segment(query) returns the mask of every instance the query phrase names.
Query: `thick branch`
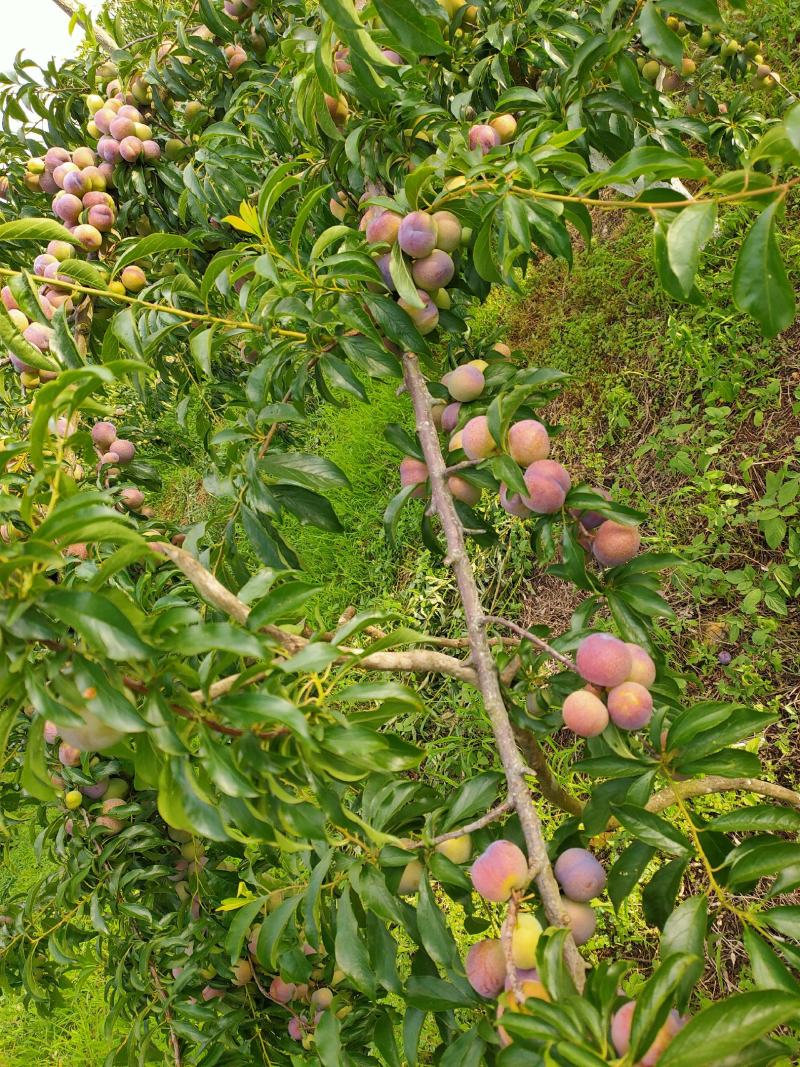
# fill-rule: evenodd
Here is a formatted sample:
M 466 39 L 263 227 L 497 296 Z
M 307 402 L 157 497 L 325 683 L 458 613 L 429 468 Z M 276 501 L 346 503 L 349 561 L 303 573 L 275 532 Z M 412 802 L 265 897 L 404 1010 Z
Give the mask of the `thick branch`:
M 93 25 L 93 30 L 95 38 L 98 44 L 103 50 L 109 54 L 119 49 L 119 45 L 109 34 L 99 27 Z M 56 6 L 69 16 L 70 18 L 79 13 L 79 3 L 75 0 L 53 0 Z
M 347 663 L 354 654 L 361 656 L 355 666 L 363 670 L 418 673 L 437 673 L 449 676 L 472 685 L 476 685 L 476 671 L 459 659 L 434 650 L 384 651 L 363 655 L 362 650 L 341 646 L 341 663 Z M 203 598 L 239 623 L 245 625 L 251 609 L 229 590 L 197 560 L 183 549 L 165 542 L 159 542 L 150 545 L 156 552 L 167 557 L 183 572 Z M 269 624 L 261 631 L 269 636 L 289 654 L 297 653 L 310 642 L 305 638 L 288 632 Z
M 540 791 L 545 798 L 557 807 L 564 811 L 574 815 L 580 815 L 583 809 L 581 802 L 565 790 L 559 783 L 548 765 L 545 753 L 536 738 L 528 731 L 516 728 L 515 733 L 516 739 L 521 751 L 527 760 L 531 772 L 535 775 Z
M 478 684 L 493 731 L 498 751 L 506 776 L 509 797 L 518 815 L 526 844 L 532 876 L 540 895 L 548 920 L 555 925 L 569 926 L 555 878 L 548 857 L 542 827 L 525 780 L 525 764 L 517 746 L 502 694 L 496 667 L 484 626 L 484 612 L 466 548 L 464 534 L 447 485 L 446 466 L 431 413 L 431 400 L 415 354 L 405 353 L 404 358 L 404 380 L 413 404 L 417 430 L 429 474 L 433 506 L 439 516 L 447 544 L 447 559 L 454 571 L 463 607 Z M 568 939 L 565 950 L 568 967 L 579 990 L 584 987 L 584 964 L 572 940 Z
M 681 782 L 673 782 L 670 787 L 663 789 L 652 796 L 646 806 L 647 810 L 653 812 L 661 812 L 676 803 L 677 798 L 684 799 L 719 793 L 739 791 L 753 793 L 778 800 L 800 809 L 800 793 L 780 785 L 763 780 L 748 778 L 728 778 L 720 776 L 708 776 Z

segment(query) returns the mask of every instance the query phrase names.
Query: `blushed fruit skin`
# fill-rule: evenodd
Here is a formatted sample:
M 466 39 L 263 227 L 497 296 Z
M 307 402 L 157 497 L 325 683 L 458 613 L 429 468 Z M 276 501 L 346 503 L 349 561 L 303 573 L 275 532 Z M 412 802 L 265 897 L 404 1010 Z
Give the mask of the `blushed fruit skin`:
M 369 244 L 385 244 L 392 245 L 396 242 L 401 221 L 401 217 L 392 211 L 384 211 L 378 216 L 371 219 L 366 228 L 366 239 Z
M 457 402 L 447 404 L 442 412 L 441 419 L 441 428 L 444 433 L 452 433 L 457 425 L 461 404 Z
M 626 643 L 626 647 L 630 650 L 633 665 L 630 673 L 625 680 L 638 683 L 648 689 L 654 684 L 656 676 L 656 665 L 645 649 L 634 643 Z
M 638 1060 L 637 1067 L 655 1067 L 662 1054 L 685 1023 L 677 1011 L 672 1009 L 664 1024 L 658 1032 L 653 1043 L 643 1056 Z M 630 1048 L 630 1041 L 632 1020 L 636 1005 L 636 1001 L 627 1001 L 613 1016 L 611 1022 L 611 1040 L 619 1056 L 625 1056 Z
M 497 453 L 498 449 L 489 429 L 488 419 L 484 414 L 472 418 L 465 424 L 462 430 L 462 447 L 469 460 L 481 460 L 489 457 Z
M 453 399 L 462 402 L 467 402 L 477 399 L 485 389 L 485 379 L 483 374 L 479 369 L 469 365 L 462 365 L 450 372 L 443 381 Z
M 436 211 L 431 216 L 437 227 L 437 236 L 436 247 L 448 253 L 455 251 L 459 246 L 462 236 L 462 227 L 458 218 L 451 212 L 444 210 Z
M 641 537 L 638 528 L 618 523 L 612 520 L 607 520 L 598 527 L 592 546 L 592 552 L 596 560 L 604 566 L 614 567 L 629 562 L 638 553 L 641 542 Z
M 412 457 L 405 456 L 400 463 L 400 478 L 402 486 L 413 485 L 419 486 L 410 495 L 415 498 L 423 498 L 427 495 L 425 487 L 429 474 L 426 464 Z
M 455 864 L 462 864 L 467 862 L 471 856 L 472 850 L 472 842 L 470 834 L 464 834 L 458 837 L 449 839 L 436 845 L 436 851 L 440 853 Z
M 501 141 L 500 135 L 496 129 L 489 125 L 485 124 L 475 124 L 469 129 L 468 136 L 468 142 L 471 150 L 480 149 L 481 153 L 484 155 L 500 145 Z
M 438 235 L 436 222 L 429 213 L 422 211 L 414 211 L 405 216 L 400 223 L 397 236 L 397 240 L 403 252 L 415 259 L 423 258 L 429 255 L 436 247 Z
M 539 476 L 549 477 L 558 483 L 566 494 L 571 487 L 571 478 L 569 474 L 562 464 L 550 459 L 543 459 L 532 462 L 525 473 L 530 472 Z
M 620 729 L 629 730 L 641 729 L 651 720 L 653 708 L 653 700 L 651 695 L 645 687 L 635 682 L 625 682 L 610 689 L 607 696 L 608 712 L 611 719 Z
M 91 432 L 91 437 L 94 444 L 99 450 L 103 452 L 107 451 L 116 439 L 116 428 L 114 424 L 106 421 L 100 421 L 93 426 Z
M 116 439 L 112 444 L 111 450 L 117 457 L 117 462 L 124 464 L 131 462 L 135 454 L 135 447 L 133 443 L 124 439 Z
M 241 987 L 250 982 L 253 978 L 253 971 L 251 963 L 246 959 L 240 959 L 237 963 L 233 965 L 233 986 Z
M 476 891 L 487 900 L 499 903 L 508 900 L 515 889 L 522 889 L 528 882 L 528 863 L 522 850 L 515 843 L 502 839 L 491 843 L 487 848 L 474 862 L 470 871 L 471 880 Z
M 481 495 L 481 488 L 456 475 L 448 477 L 448 487 L 452 496 L 471 507 L 478 503 Z
M 556 480 L 546 474 L 537 472 L 535 463 L 530 465 L 523 476 L 529 494 L 522 498 L 522 502 L 529 510 L 538 514 L 552 514 L 558 511 L 563 507 L 567 493 Z
M 519 912 L 512 936 L 512 960 L 515 967 L 521 969 L 529 969 L 534 967 L 536 963 L 536 950 L 542 931 L 541 925 L 533 914 L 526 912 Z
M 412 860 L 404 869 L 399 883 L 397 891 L 399 895 L 411 895 L 418 891 L 421 880 L 423 869 L 422 865 L 419 860 Z
M 272 999 L 281 1004 L 287 1004 L 295 997 L 295 985 L 291 983 L 287 983 L 279 977 L 275 977 L 272 981 L 269 988 L 269 994 Z
M 311 994 L 311 1004 L 318 1009 L 326 1009 L 332 1003 L 334 996 L 333 991 L 325 987 L 320 987 Z
M 587 681 L 599 686 L 610 688 L 622 684 L 629 676 L 633 665 L 631 652 L 625 643 L 608 633 L 594 633 L 586 637 L 579 646 L 576 655 L 576 664 L 579 674 Z
M 532 512 L 526 507 L 520 494 L 516 493 L 509 496 L 508 487 L 501 482 L 499 490 L 499 495 L 500 503 L 504 510 L 509 514 L 519 518 L 529 518 Z
M 527 419 L 513 424 L 510 428 L 508 434 L 508 453 L 519 465 L 527 467 L 537 461 L 545 460 L 550 453 L 550 438 L 545 426 L 537 420 Z
M 609 713 L 604 703 L 595 695 L 585 689 L 581 689 L 567 695 L 562 708 L 562 714 L 565 726 L 577 735 L 585 738 L 597 736 L 608 726 L 609 718 Z
M 466 955 L 465 968 L 468 980 L 473 989 L 481 996 L 490 999 L 497 997 L 503 989 L 506 978 L 506 964 L 504 951 L 501 942 L 495 939 L 486 939 L 472 945 Z
M 594 855 L 586 849 L 576 847 L 565 850 L 557 859 L 554 865 L 554 873 L 565 895 L 574 901 L 584 903 L 600 895 L 605 888 L 607 879 L 605 871 Z
M 123 490 L 120 495 L 120 502 L 127 508 L 134 511 L 140 510 L 144 502 L 144 495 L 138 488 L 132 487 L 128 487 Z
M 413 262 L 411 274 L 415 284 L 426 291 L 431 292 L 447 286 L 452 281 L 455 271 L 455 266 L 451 257 L 447 252 L 439 249 L 435 249 L 427 256 Z
M 397 304 L 406 312 L 422 335 L 426 335 L 431 332 L 437 327 L 439 319 L 439 311 L 428 293 L 420 289 L 416 289 L 417 294 L 424 304 L 423 308 L 412 307 L 406 300 L 400 299 Z
M 562 906 L 569 919 L 569 924 L 576 946 L 580 947 L 589 941 L 596 931 L 597 921 L 595 912 L 588 904 L 574 901 L 565 897 L 562 900 Z

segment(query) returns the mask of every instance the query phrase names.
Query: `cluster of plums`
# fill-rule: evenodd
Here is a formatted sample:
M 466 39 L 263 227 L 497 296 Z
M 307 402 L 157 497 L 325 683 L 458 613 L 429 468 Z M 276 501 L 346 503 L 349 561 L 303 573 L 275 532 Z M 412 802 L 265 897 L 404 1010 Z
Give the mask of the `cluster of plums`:
M 450 308 L 451 298 L 447 290 L 456 273 L 454 255 L 461 244 L 463 232 L 459 220 L 452 212 L 415 210 L 404 215 L 373 205 L 366 208 L 360 221 L 360 226 L 373 253 L 384 284 L 393 293 L 397 293 L 397 284 L 393 275 L 392 256 L 396 245 L 401 252 L 405 267 L 416 288 L 416 302 L 400 296 L 398 303 L 406 312 L 422 335 L 431 333 L 438 325 L 440 308 Z M 339 218 L 344 217 L 345 209 L 340 200 L 331 200 L 331 210 Z
M 9 287 L 5 286 L 0 293 L 0 296 L 11 320 L 27 342 L 42 352 L 49 352 L 54 334 L 52 328 L 38 322 L 31 322 L 19 307 Z M 57 378 L 57 372 L 37 368 L 26 362 L 10 350 L 7 355 L 11 365 L 19 376 L 21 385 L 27 390 L 35 389 L 42 383 Z M 48 301 L 47 305 L 51 318 L 56 309 Z M 43 309 L 46 297 L 41 297 Z
M 311 983 L 295 983 L 277 975 L 268 980 L 269 986 L 263 981 L 258 981 L 258 989 L 266 994 L 273 1003 L 283 1006 L 290 1014 L 286 1031 L 293 1040 L 306 1043 L 326 1010 L 331 1008 L 335 995 L 331 988 L 321 983 L 325 969 L 321 961 L 325 951 L 305 942 L 300 946 L 305 956 L 320 958 L 311 973 Z M 255 981 L 257 944 L 261 926 L 260 922 L 249 930 L 247 943 L 248 953 L 232 965 L 232 986 L 241 988 Z M 190 868 L 201 863 L 206 857 L 197 851 L 196 844 L 187 833 L 170 830 L 170 837 L 177 841 L 187 841 L 181 848 L 181 853 Z M 212 981 L 201 990 L 201 998 L 205 1001 L 225 997 L 226 989 L 222 983 Z M 338 969 L 333 972 L 331 985 L 335 986 L 345 978 L 344 973 Z M 173 977 L 177 979 L 184 970 L 180 965 L 172 968 Z M 342 1018 L 351 1009 L 345 1004 L 336 1014 Z M 177 883 L 184 886 L 182 897 L 188 896 L 188 883 Z M 213 970 L 205 976 L 213 977 Z
M 523 494 L 511 492 L 502 482 L 499 489 L 500 504 L 507 513 L 520 518 L 558 513 L 562 509 L 572 484 L 570 475 L 563 465 L 549 458 L 551 443 L 547 428 L 535 418 L 522 419 L 510 425 L 503 448 L 492 437 L 487 416 L 483 414 L 473 415 L 465 420 L 462 405 L 478 400 L 485 394 L 487 361 L 478 359 L 457 367 L 442 378 L 452 402 L 434 401 L 431 414 L 438 429 L 449 436 L 448 453 L 455 453 L 454 462 L 461 451 L 468 461 L 478 462 L 505 453 L 521 467 L 527 492 Z M 620 566 L 631 560 L 639 550 L 641 539 L 638 528 L 607 519 L 598 512 L 574 513 L 580 525 L 580 542 L 603 567 Z M 403 486 L 417 486 L 411 496 L 424 497 L 429 476 L 427 464 L 412 457 L 404 457 L 400 465 L 400 479 Z M 481 494 L 481 489 L 455 473 L 448 477 L 448 487 L 455 498 L 471 506 L 477 503 Z M 506 355 L 506 346 L 500 345 L 494 349 Z M 607 497 L 605 490 L 597 491 Z
M 109 834 L 119 833 L 127 823 L 112 812 L 126 805 L 130 787 L 128 781 L 119 777 L 98 777 L 91 783 L 81 782 L 74 784 L 69 778 L 69 770 L 82 766 L 84 754 L 99 748 L 107 748 L 121 740 L 123 735 L 114 730 L 100 719 L 87 711 L 80 726 L 60 726 L 46 720 L 43 727 L 43 738 L 48 745 L 55 747 L 61 770 L 50 777 L 51 784 L 58 792 L 68 812 L 74 812 L 82 808 L 93 815 L 93 824 L 102 827 Z M 73 820 L 69 815 L 65 821 L 65 832 L 71 836 L 74 828 Z M 87 757 L 86 766 L 90 768 L 97 763 L 97 757 Z
M 576 669 L 588 685 L 569 694 L 563 704 L 562 713 L 565 726 L 580 737 L 593 737 L 602 733 L 611 721 L 619 728 L 628 731 L 641 729 L 649 723 L 653 710 L 653 699 L 649 690 L 656 678 L 656 666 L 646 650 L 639 645 L 624 642 L 606 631 L 588 635 L 579 645 L 576 655 Z
M 87 96 L 86 103 L 91 117 L 87 125 L 87 134 L 97 140 L 97 153 L 103 161 L 111 165 L 121 162 L 131 164 L 142 162 L 155 162 L 161 158 L 161 147 L 153 138 L 153 130 L 136 104 L 139 100 L 132 94 L 126 94 L 120 89 L 112 93 L 110 88 L 117 88 L 118 83 L 112 83 L 107 89 L 106 99 L 97 94 Z M 146 99 L 149 92 L 145 85 Z
M 484 155 L 503 144 L 507 143 L 512 140 L 516 133 L 517 127 L 517 121 L 513 115 L 506 113 L 490 118 L 487 123 L 476 123 L 469 128 L 467 138 L 470 150 L 478 149 Z
M 62 147 L 49 147 L 44 157 L 28 160 L 27 173 L 36 178 L 42 191 L 53 194 L 52 211 L 73 234 L 84 250 L 94 252 L 100 249 L 104 234 L 110 231 L 115 224 L 117 211 L 115 201 L 106 190 L 113 185 L 113 161 L 98 161 L 98 156 L 90 147 L 82 146 L 70 153 Z
M 498 998 L 498 1019 L 506 1010 L 519 1011 L 527 998 L 549 999 L 536 969 L 537 949 L 542 927 L 535 915 L 527 911 L 520 911 L 516 915 L 511 935 L 511 961 L 515 974 L 510 974 L 503 944 L 499 938 L 485 938 L 470 947 L 465 962 L 467 978 L 477 993 L 489 999 Z M 575 944 L 582 945 L 591 938 L 596 928 L 595 914 L 587 902 L 602 894 L 606 884 L 606 874 L 596 857 L 586 849 L 570 848 L 561 853 L 553 868 L 563 894 L 562 903 Z M 516 892 L 524 891 L 530 879 L 528 862 L 522 850 L 513 842 L 501 839 L 492 842 L 473 863 L 470 872 L 473 887 L 486 901 L 505 904 Z M 499 1031 L 503 1045 L 511 1042 L 502 1026 Z

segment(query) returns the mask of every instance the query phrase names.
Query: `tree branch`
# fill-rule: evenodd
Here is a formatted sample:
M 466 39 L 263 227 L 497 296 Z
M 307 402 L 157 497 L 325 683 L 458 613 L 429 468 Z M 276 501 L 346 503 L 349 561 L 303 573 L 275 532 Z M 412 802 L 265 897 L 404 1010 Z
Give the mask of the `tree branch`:
M 647 803 L 646 810 L 653 812 L 661 812 L 677 802 L 677 798 L 684 799 L 720 793 L 737 791 L 748 792 L 778 800 L 800 809 L 800 793 L 783 786 L 763 780 L 750 778 L 728 778 L 720 776 L 708 776 L 681 782 L 674 782 L 668 787 L 654 794 Z
M 530 631 L 509 620 L 494 616 L 485 616 L 483 620 L 485 624 L 505 627 L 518 635 L 521 639 L 526 640 L 544 652 L 551 658 L 559 662 L 572 671 L 576 671 L 575 663 L 570 658 L 559 652 L 545 641 L 539 638 Z
M 405 353 L 403 357 L 405 384 L 413 404 L 417 431 L 429 474 L 433 506 L 439 516 L 447 544 L 447 560 L 454 571 L 464 611 L 478 685 L 493 732 L 506 777 L 509 797 L 518 815 L 525 840 L 531 874 L 540 895 L 548 920 L 555 925 L 570 927 L 562 904 L 559 889 L 550 864 L 541 824 L 525 779 L 525 764 L 517 746 L 502 694 L 496 667 L 484 626 L 484 614 L 477 586 L 466 550 L 464 533 L 447 486 L 446 466 L 431 413 L 431 399 L 414 353 Z M 583 989 L 585 965 L 572 939 L 568 938 L 565 947 L 565 956 L 568 968 L 578 988 Z
M 98 44 L 106 53 L 110 54 L 120 48 L 117 42 L 103 29 L 92 24 L 92 29 L 95 38 Z M 75 15 L 79 14 L 79 5 L 76 0 L 53 0 L 54 4 L 58 7 L 71 18 Z
M 340 663 L 349 663 L 354 655 L 360 658 L 352 665 L 362 670 L 417 673 L 439 673 L 475 686 L 477 679 L 476 672 L 471 666 L 456 658 L 434 650 L 384 651 L 364 654 L 362 649 L 340 646 Z M 242 625 L 246 624 L 251 609 L 229 590 L 197 560 L 186 551 L 166 542 L 157 542 L 150 545 L 154 551 L 169 558 L 186 576 L 203 598 Z M 309 643 L 308 639 L 285 631 L 273 625 L 267 625 L 260 631 L 271 637 L 286 653 L 295 654 Z

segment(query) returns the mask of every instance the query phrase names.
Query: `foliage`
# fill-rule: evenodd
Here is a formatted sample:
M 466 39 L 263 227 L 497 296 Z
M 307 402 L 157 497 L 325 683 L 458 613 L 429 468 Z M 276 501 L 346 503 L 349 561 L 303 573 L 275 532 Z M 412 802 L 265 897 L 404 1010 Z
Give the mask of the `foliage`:
M 176 1063 L 415 1063 L 425 1017 L 434 1017 L 437 1063 L 634 1063 L 657 1046 L 662 1065 L 779 1063 L 797 1048 L 787 1026 L 800 1008 L 796 907 L 774 902 L 800 885 L 796 795 L 755 781 L 760 761 L 744 744 L 774 720 L 736 700 L 684 704 L 679 680 L 650 639 L 653 622 L 671 615 L 657 576 L 680 559 L 637 549 L 641 513 L 516 453 L 508 432 L 524 420 L 543 420 L 567 379 L 559 370 L 517 366 L 502 349 L 471 337 L 465 312 L 496 283 L 519 289 L 519 276 L 544 254 L 572 264 L 574 240 L 589 243 L 596 211 L 632 210 L 652 219 L 655 271 L 670 300 L 701 303 L 697 274 L 725 203 L 750 218 L 730 279 L 733 302 L 771 337 L 791 324 L 795 304 L 777 235 L 800 155 L 800 110 L 765 121 L 744 92 L 728 123 L 710 91 L 719 75 L 771 90 L 757 42 L 731 40 L 713 1 L 469 7 L 381 0 L 359 11 L 346 0 L 326 0 L 319 8 L 202 1 L 198 26 L 178 12 L 151 21 L 145 4 L 105 28 L 128 46 L 40 75 L 21 62 L 2 92 L 6 162 L 0 335 L 10 354 L 2 385 L 2 706 L 4 819 L 38 819 L 37 852 L 56 863 L 8 907 L 0 934 L 3 982 L 47 1011 L 60 1003 L 63 978 L 106 954 L 110 1018 L 127 1032 L 107 1063 L 145 1063 L 170 1055 Z M 403 456 L 403 487 L 386 508 L 387 539 L 408 528 L 408 502 L 428 481 L 434 497 L 420 518 L 423 543 L 457 569 L 470 662 L 382 611 L 323 621 L 307 614 L 316 588 L 305 580 L 287 529 L 343 530 L 331 498 L 349 486 L 341 466 L 301 445 L 318 405 L 370 399 L 368 379 L 402 380 L 414 404 L 416 435 L 392 422 L 385 437 Z M 602 961 L 584 976 L 549 863 L 574 848 L 598 847 L 613 830 L 625 849 L 608 872 L 608 895 L 617 910 L 640 882 L 646 919 L 662 931 L 660 957 L 620 1038 L 622 961 Z M 503 488 L 507 504 L 514 493 L 538 559 L 582 597 L 565 634 L 482 615 L 462 537 L 486 546 L 497 536 L 487 516 L 464 501 Z M 419 771 L 428 753 L 399 735 L 397 719 L 423 710 L 413 674 L 450 674 L 481 691 L 502 766 L 453 784 Z M 130 406 L 111 409 L 124 388 L 174 419 L 201 448 L 216 521 L 177 529 L 143 503 L 159 486 Z M 738 923 L 757 989 L 722 999 L 686 1022 L 710 924 L 709 900 Z M 587 680 L 610 725 L 588 736 L 577 770 L 592 783 L 586 806 L 557 786 L 544 753 L 565 723 L 566 700 Z M 633 728 L 613 694 L 632 675 L 595 668 L 585 639 L 609 627 L 656 659 L 646 717 Z M 385 236 L 392 212 L 424 228 L 438 211 L 452 212 L 459 234 L 449 249 L 455 281 L 419 281 L 418 235 Z M 465 966 L 452 932 L 456 904 L 470 935 L 503 933 L 497 1026 L 484 977 Z M 796 479 L 787 469 L 748 514 L 770 543 L 792 537 Z M 542 919 L 535 979 L 506 970 L 522 903 Z M 708 822 L 692 795 L 744 787 L 786 804 L 743 804 Z M 450 443 L 462 485 L 448 475 L 431 419 L 431 400 L 462 401 Z M 496 892 L 499 867 L 469 880 L 462 864 L 493 841 L 514 887 Z M 544 852 L 532 785 L 566 814 Z M 89 136 L 107 167 L 65 160 Z M 555 866 L 565 897 L 587 899 Z M 142 129 L 104 131 L 117 114 Z M 676 114 L 669 94 L 679 89 L 691 114 Z M 519 642 L 488 646 L 487 627 Z

